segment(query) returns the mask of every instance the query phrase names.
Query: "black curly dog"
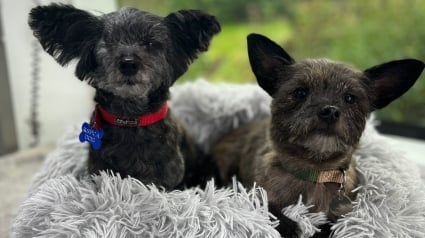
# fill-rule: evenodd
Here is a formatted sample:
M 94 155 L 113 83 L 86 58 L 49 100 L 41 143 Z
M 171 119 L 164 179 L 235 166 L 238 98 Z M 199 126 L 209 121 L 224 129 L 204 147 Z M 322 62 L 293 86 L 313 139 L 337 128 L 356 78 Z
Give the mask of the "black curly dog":
M 133 8 L 125 8 L 105 15 L 97 16 L 69 5 L 52 4 L 45 6 L 39 6 L 32 9 L 29 18 L 29 24 L 45 51 L 54 57 L 60 65 L 65 65 L 73 60 L 77 61 L 75 74 L 81 80 L 85 80 L 96 90 L 95 99 L 97 106 L 90 125 L 103 131 L 103 137 L 90 149 L 88 167 L 89 173 L 97 173 L 103 170 L 110 170 L 123 176 L 132 176 L 147 184 L 153 183 L 168 189 L 173 189 L 183 185 L 191 186 L 199 182 L 202 175 L 198 168 L 202 166 L 204 159 L 191 137 L 186 133 L 183 127 L 168 111 L 166 103 L 169 97 L 169 89 L 178 78 L 185 72 L 192 61 L 196 59 L 198 54 L 207 50 L 212 37 L 220 31 L 220 26 L 215 17 L 197 10 L 181 10 L 163 17 Z

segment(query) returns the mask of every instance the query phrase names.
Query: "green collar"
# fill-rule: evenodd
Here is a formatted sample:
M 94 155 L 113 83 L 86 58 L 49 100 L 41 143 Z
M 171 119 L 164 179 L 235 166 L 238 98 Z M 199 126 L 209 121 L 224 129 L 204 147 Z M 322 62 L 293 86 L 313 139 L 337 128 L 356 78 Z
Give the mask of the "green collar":
M 284 166 L 284 170 L 291 174 L 298 179 L 315 183 L 329 183 L 331 182 L 336 183 L 343 184 L 345 180 L 345 173 L 346 169 L 340 168 L 342 169 L 330 170 L 321 170 L 323 171 L 312 169 L 293 169 L 285 168 Z

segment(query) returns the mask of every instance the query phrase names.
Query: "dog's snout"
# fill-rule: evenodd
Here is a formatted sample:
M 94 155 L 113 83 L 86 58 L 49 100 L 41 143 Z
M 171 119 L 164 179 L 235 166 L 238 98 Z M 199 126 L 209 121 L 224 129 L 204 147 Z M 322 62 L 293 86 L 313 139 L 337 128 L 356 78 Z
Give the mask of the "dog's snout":
M 327 105 L 327 106 L 322 107 L 318 113 L 319 118 L 329 124 L 335 123 L 339 118 L 340 116 L 340 111 L 338 107 L 332 106 Z
M 129 76 L 135 75 L 139 69 L 139 65 L 138 61 L 131 57 L 125 57 L 120 61 L 119 68 L 120 72 L 124 75 Z

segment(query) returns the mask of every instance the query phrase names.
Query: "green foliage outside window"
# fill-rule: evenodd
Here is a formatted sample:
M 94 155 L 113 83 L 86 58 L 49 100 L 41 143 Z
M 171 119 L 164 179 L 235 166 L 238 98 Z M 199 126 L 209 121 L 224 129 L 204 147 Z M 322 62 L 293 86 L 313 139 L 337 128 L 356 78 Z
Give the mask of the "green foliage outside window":
M 283 46 L 295 59 L 325 57 L 335 60 L 349 62 L 355 66 L 362 69 L 391 60 L 405 58 L 414 58 L 425 60 L 425 1 L 417 0 L 367 0 L 349 1 L 327 0 L 323 1 L 303 0 L 299 1 L 281 0 L 176 0 L 172 1 L 160 0 L 120 0 L 120 6 L 133 6 L 162 15 L 181 9 L 200 9 L 217 16 L 222 25 L 222 32 L 213 39 L 210 49 L 207 53 L 201 55 L 179 82 L 190 80 L 203 77 L 213 82 L 256 82 L 250 70 L 246 50 L 246 35 L 253 32 L 260 33 L 266 35 Z M 425 76 L 421 76 L 413 88 L 399 100 L 379 112 L 378 116 L 382 119 L 425 127 Z

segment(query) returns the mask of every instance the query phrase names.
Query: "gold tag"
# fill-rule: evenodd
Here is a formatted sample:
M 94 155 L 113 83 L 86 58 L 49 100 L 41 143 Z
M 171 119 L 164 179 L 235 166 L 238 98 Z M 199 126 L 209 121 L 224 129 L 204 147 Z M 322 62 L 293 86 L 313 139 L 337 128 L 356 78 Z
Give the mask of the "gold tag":
M 351 210 L 353 209 L 352 202 L 349 197 L 347 197 L 344 193 L 343 195 L 339 195 L 334 197 L 331 202 L 330 205 L 330 213 L 337 217 L 341 217 L 343 215 L 348 214 L 346 213 L 353 211 Z

